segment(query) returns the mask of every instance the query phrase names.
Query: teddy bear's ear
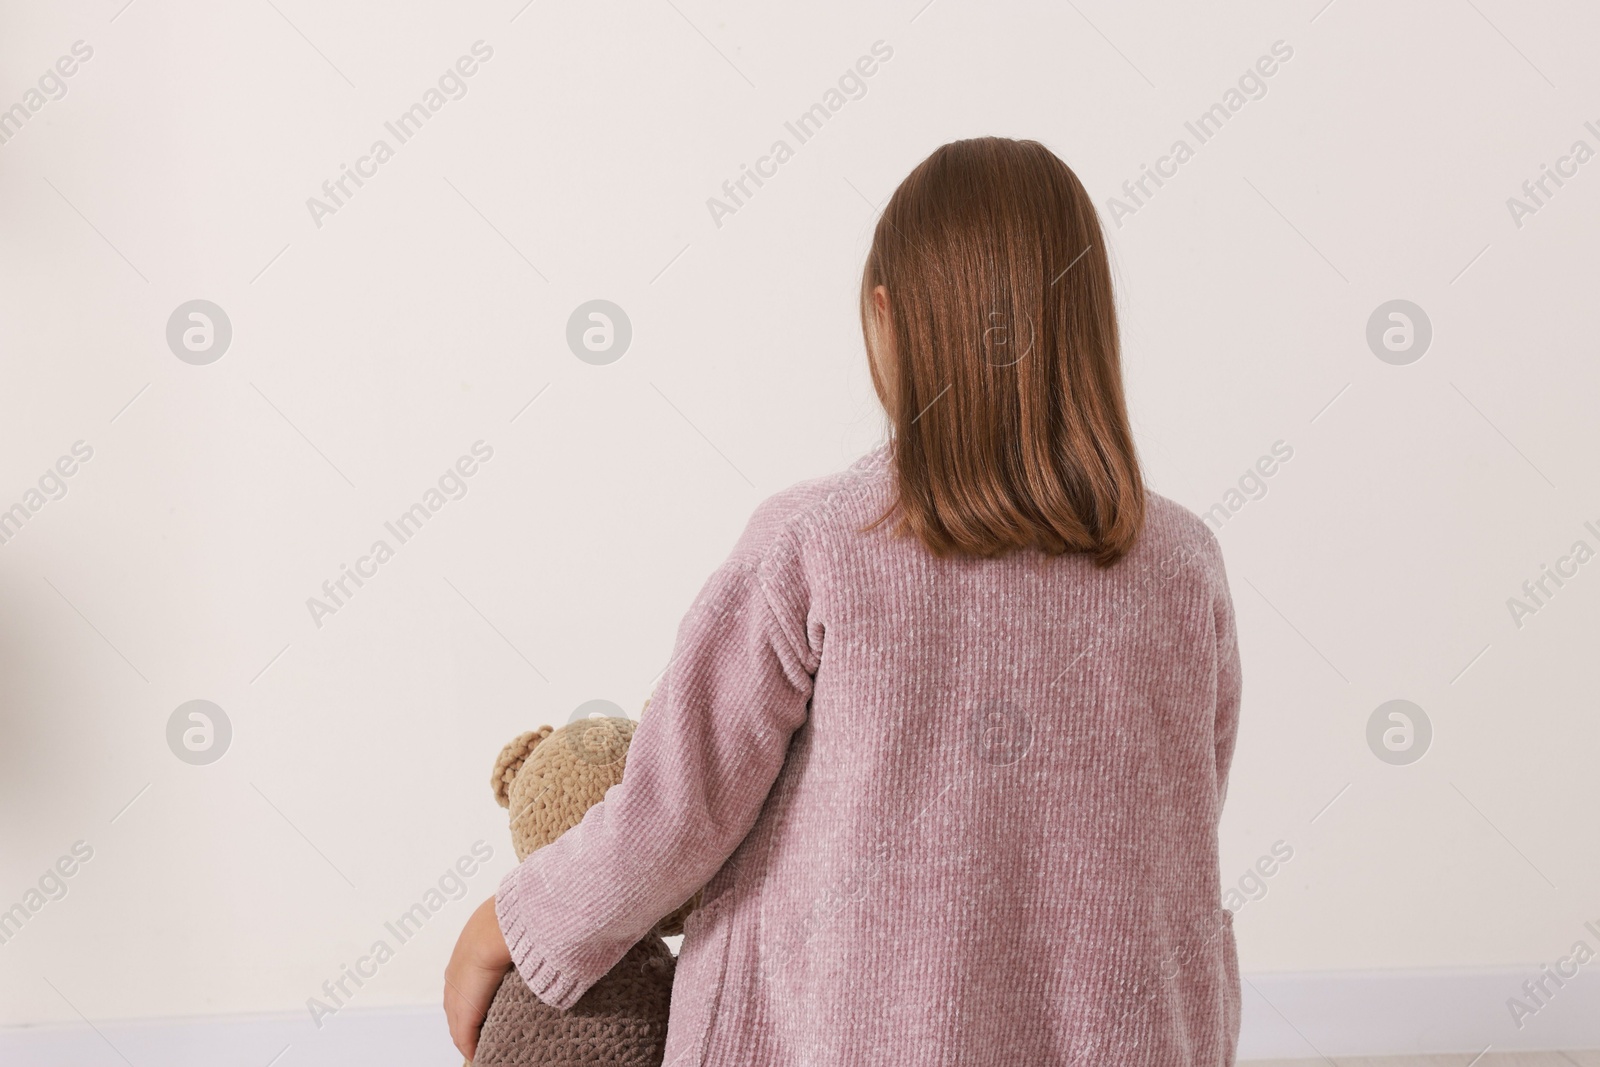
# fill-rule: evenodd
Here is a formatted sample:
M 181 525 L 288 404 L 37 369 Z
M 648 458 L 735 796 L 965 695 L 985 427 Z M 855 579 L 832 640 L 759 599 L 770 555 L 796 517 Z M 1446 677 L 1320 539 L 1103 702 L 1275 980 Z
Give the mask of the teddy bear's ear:
M 553 733 L 553 727 L 546 725 L 536 730 L 525 732 L 504 746 L 497 758 L 491 778 L 491 787 L 496 800 L 500 806 L 509 808 L 509 789 L 532 750 Z

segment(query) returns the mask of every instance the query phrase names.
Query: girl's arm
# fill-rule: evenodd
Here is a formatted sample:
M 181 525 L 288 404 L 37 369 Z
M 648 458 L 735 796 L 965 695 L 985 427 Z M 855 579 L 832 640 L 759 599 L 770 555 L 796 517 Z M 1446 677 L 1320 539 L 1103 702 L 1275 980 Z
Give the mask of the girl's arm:
M 663 917 L 684 903 L 716 873 L 752 827 L 785 759 L 790 739 L 806 718 L 816 660 L 805 637 L 805 587 L 796 562 L 774 567 L 770 551 L 754 559 L 749 551 L 737 553 L 709 579 L 681 625 L 674 656 L 633 737 L 622 782 L 559 839 L 533 853 L 501 882 L 496 900 L 499 924 L 511 959 L 532 991 L 553 1008 L 569 1008 Z
M 1216 557 L 1217 591 L 1214 595 L 1214 626 L 1217 662 L 1216 672 L 1217 690 L 1214 732 L 1216 768 L 1219 803 L 1224 800 L 1237 737 L 1242 689 L 1242 675 L 1234 610 L 1219 545 L 1213 541 L 1213 551 Z

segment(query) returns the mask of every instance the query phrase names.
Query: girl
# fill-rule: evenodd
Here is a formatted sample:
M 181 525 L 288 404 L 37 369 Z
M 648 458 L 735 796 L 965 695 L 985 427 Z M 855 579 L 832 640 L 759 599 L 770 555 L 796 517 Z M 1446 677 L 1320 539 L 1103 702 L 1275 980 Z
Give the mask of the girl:
M 664 1060 L 674 1067 L 1161 1065 L 1231 1065 L 1238 1031 L 1239 982 L 1230 913 L 1220 907 L 1217 829 L 1236 732 L 1241 680 L 1230 597 L 1217 541 L 1196 515 L 1144 488 L 1125 407 L 1110 269 L 1092 202 L 1071 169 L 1038 142 L 983 138 L 942 146 L 901 184 L 878 222 L 862 280 L 861 314 L 873 381 L 890 423 L 889 441 L 842 473 L 799 485 L 766 501 L 682 622 L 673 661 L 635 735 L 622 783 L 559 840 L 529 856 L 467 923 L 447 972 L 445 1003 L 455 1041 L 470 1057 L 486 1006 L 508 965 L 550 1006 L 569 1007 L 660 919 L 703 888 L 702 904 L 686 922 Z

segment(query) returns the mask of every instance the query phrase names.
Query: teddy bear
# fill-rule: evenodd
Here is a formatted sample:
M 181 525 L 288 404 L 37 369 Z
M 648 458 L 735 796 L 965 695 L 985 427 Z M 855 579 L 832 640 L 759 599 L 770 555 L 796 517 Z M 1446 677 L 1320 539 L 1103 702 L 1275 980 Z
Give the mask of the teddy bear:
M 698 901 L 699 894 L 663 919 L 566 1012 L 547 1006 L 532 993 L 514 967 L 507 972 L 486 1014 L 474 1060 L 466 1067 L 499 1067 L 505 1065 L 659 1067 L 663 1057 L 676 959 L 662 937 L 681 934 L 683 921 Z M 556 840 L 621 780 L 635 723 L 628 718 L 591 716 L 555 729 L 549 726 L 523 733 L 502 748 L 490 782 L 497 802 L 508 809 L 514 848 L 519 862 L 534 850 Z

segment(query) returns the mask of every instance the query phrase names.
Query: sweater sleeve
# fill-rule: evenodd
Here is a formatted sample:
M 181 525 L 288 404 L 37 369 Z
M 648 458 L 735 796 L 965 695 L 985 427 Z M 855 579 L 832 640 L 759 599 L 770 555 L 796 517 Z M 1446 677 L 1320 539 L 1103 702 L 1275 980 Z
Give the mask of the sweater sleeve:
M 1238 647 L 1235 616 L 1228 583 L 1222 561 L 1219 545 L 1215 549 L 1218 581 L 1213 606 L 1217 664 L 1216 668 L 1215 755 L 1219 805 L 1225 800 L 1238 729 L 1242 690 L 1242 672 Z
M 785 759 L 790 738 L 806 718 L 816 662 L 804 640 L 804 584 L 738 553 L 709 578 L 680 626 L 673 657 L 632 740 L 622 781 L 557 840 L 534 852 L 501 880 L 496 899 L 497 916 L 517 970 L 535 995 L 554 1008 L 567 1010 L 663 917 L 685 902 L 717 872 L 753 825 Z M 786 606 L 783 619 L 774 611 L 774 603 Z

